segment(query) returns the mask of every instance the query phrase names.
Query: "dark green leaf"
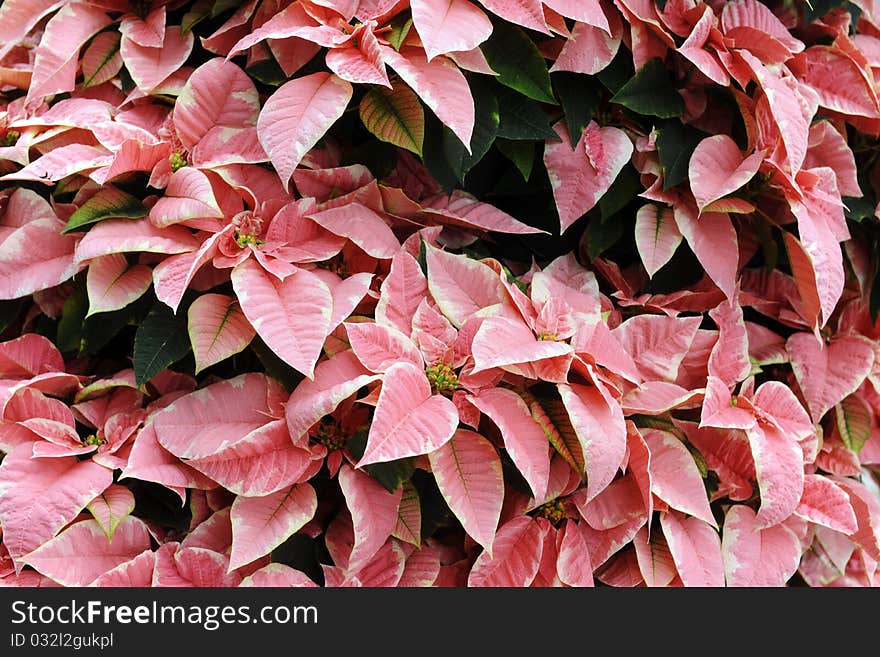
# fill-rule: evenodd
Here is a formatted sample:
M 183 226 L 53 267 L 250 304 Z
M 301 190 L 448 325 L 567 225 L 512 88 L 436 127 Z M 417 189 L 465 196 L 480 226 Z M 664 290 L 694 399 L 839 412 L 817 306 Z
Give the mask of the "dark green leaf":
M 214 7 L 216 7 L 214 0 L 197 0 L 190 10 L 186 12 L 181 20 L 180 30 L 182 34 L 185 34 L 193 29 L 199 23 L 205 19 L 212 16 Z
M 4 332 L 11 324 L 17 320 L 24 303 L 25 298 L 22 297 L 17 299 L 0 301 L 0 333 Z
M 447 160 L 452 170 L 456 175 L 459 181 L 463 182 L 465 176 L 472 167 L 482 159 L 493 143 L 498 132 L 500 118 L 499 113 L 499 102 L 490 85 L 476 78 L 471 84 L 471 91 L 473 96 L 475 109 L 475 122 L 470 145 L 471 153 L 467 152 L 463 144 L 453 132 L 444 126 L 443 133 L 443 145 Z
M 247 67 L 246 70 L 247 74 L 263 84 L 276 87 L 281 85 L 288 81 L 288 78 L 267 46 L 263 43 L 258 45 L 263 48 L 268 56 L 263 58 Z
M 661 12 L 665 10 L 665 7 L 667 3 L 667 0 L 655 0 L 655 3 L 658 8 Z
M 118 310 L 87 317 L 83 323 L 80 347 L 80 353 L 84 355 L 93 355 L 99 352 L 127 326 L 138 326 L 144 319 L 155 301 L 155 296 L 149 292 L 124 308 Z
M 599 204 L 601 216 L 604 221 L 620 211 L 641 192 L 642 188 L 638 171 L 629 162 L 621 171 L 609 189 L 600 199 Z
M 678 116 L 684 111 L 684 101 L 673 85 L 665 66 L 659 58 L 654 58 L 648 62 L 612 97 L 611 101 L 622 105 L 639 114 L 657 116 L 663 118 L 670 118 Z
M 527 141 L 512 141 L 500 138 L 496 140 L 495 144 L 499 151 L 515 165 L 525 181 L 528 181 L 532 171 L 535 157 L 535 142 Z
M 688 175 L 688 166 L 691 155 L 696 147 L 707 135 L 701 131 L 691 126 L 687 126 L 676 120 L 662 122 L 656 126 L 657 136 L 656 142 L 662 170 L 664 175 L 664 190 L 667 190 L 684 181 Z
M 242 3 L 242 0 L 214 0 L 213 8 L 211 12 L 211 17 L 214 18 L 228 10 L 239 7 Z
M 323 572 L 320 566 L 317 551 L 317 542 L 305 534 L 299 532 L 292 535 L 270 553 L 271 562 L 285 564 L 304 573 L 317 583 L 323 583 Z
M 157 303 L 150 312 L 138 329 L 134 341 L 134 356 L 133 363 L 136 382 L 139 386 L 144 384 L 162 371 L 188 354 L 191 349 L 184 312 L 175 316 L 169 307 L 162 303 Z
M 140 218 L 148 215 L 148 209 L 135 197 L 117 188 L 109 186 L 103 188 L 87 200 L 71 215 L 61 233 L 67 233 L 110 218 Z
M 396 15 L 389 24 L 390 30 L 384 36 L 395 50 L 399 51 L 402 43 L 407 36 L 412 26 L 412 19 L 409 10 Z
M 259 336 L 255 336 L 250 346 L 265 369 L 268 374 L 283 385 L 290 393 L 304 379 L 303 375 L 289 365 L 279 357 L 263 342 Z
M 552 75 L 553 85 L 563 109 L 571 143 L 575 145 L 598 109 L 600 101 L 600 96 L 592 77 L 580 74 L 568 72 L 554 72 Z
M 871 199 L 867 197 L 849 197 L 845 196 L 842 198 L 844 205 L 844 212 L 846 219 L 859 223 L 865 219 L 873 217 L 875 213 L 876 203 L 873 203 Z
M 589 257 L 593 259 L 599 256 L 618 241 L 623 236 L 624 232 L 625 223 L 619 215 L 603 221 L 591 221 L 588 226 L 587 247 Z
M 177 530 L 183 532 L 189 529 L 192 518 L 192 514 L 189 504 L 183 504 L 179 496 L 174 492 L 162 485 L 131 478 L 127 478 L 119 482 L 133 492 L 136 503 L 132 515 L 139 518 L 153 522 L 163 527 Z
M 506 87 L 496 85 L 496 93 L 500 116 L 498 128 L 498 137 L 514 140 L 541 140 L 550 139 L 558 142 L 558 137 L 551 127 L 549 119 L 540 104 Z
M 617 93 L 635 73 L 633 63 L 633 59 L 631 53 L 625 48 L 620 48 L 614 58 L 608 66 L 596 75 L 600 82 L 612 93 Z
M 803 11 L 804 23 L 808 24 L 822 18 L 831 11 L 841 7 L 846 4 L 845 0 L 810 0 L 810 2 L 805 2 L 802 7 Z
M 495 23 L 493 32 L 489 39 L 480 46 L 491 68 L 498 73 L 497 81 L 537 101 L 557 104 L 552 92 L 549 73 L 546 62 L 535 44 L 522 29 L 508 23 L 499 21 Z
M 58 323 L 56 345 L 63 353 L 71 352 L 79 353 L 80 349 L 83 323 L 88 307 L 87 295 L 84 288 L 79 287 L 66 300 L 63 307 L 61 317 Z
M 392 145 L 381 141 L 370 140 L 364 142 L 349 150 L 343 160 L 345 165 L 360 164 L 366 166 L 377 179 L 381 179 L 389 175 L 396 165 L 398 156 L 398 149 Z
M 368 465 L 363 467 L 367 474 L 377 481 L 390 492 L 395 492 L 404 482 L 409 480 L 415 469 L 415 459 L 410 457 L 387 462 Z M 358 460 L 362 457 L 365 450 L 368 435 L 367 431 L 363 430 L 355 433 L 348 441 L 345 448 Z
M 431 113 L 426 113 L 425 137 L 422 156 L 423 163 L 436 182 L 448 193 L 454 189 L 459 181 L 459 177 L 450 165 L 445 147 L 444 132 L 447 128 Z M 461 151 L 465 150 L 461 145 Z

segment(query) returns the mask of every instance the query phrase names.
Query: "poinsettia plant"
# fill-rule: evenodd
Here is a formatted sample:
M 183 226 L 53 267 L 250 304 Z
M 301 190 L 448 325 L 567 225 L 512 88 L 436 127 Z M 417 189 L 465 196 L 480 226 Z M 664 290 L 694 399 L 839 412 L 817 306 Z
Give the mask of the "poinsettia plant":
M 478 0 L 5 0 L 0 18 L 0 584 L 15 586 L 872 586 L 880 584 L 880 212 L 880 7 L 866 0 Z

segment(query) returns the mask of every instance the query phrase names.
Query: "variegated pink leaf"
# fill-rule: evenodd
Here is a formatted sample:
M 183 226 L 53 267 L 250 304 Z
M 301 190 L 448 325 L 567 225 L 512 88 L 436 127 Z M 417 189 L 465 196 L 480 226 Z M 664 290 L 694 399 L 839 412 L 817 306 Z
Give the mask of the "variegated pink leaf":
M 254 150 L 261 151 L 255 130 L 259 113 L 259 97 L 253 82 L 237 65 L 219 58 L 208 61 L 193 72 L 176 101 L 173 114 L 174 126 L 182 144 L 189 150 L 192 163 L 213 162 L 251 161 L 249 156 Z
M 404 251 L 400 251 L 392 258 L 390 271 L 382 283 L 379 300 L 376 305 L 375 313 L 376 323 L 398 329 L 406 336 L 412 332 L 412 319 L 422 301 L 427 295 L 427 281 L 414 257 Z
M 457 327 L 461 327 L 466 320 L 482 309 L 503 302 L 507 296 L 504 286 L 497 274 L 486 265 L 463 255 L 458 255 L 428 246 L 426 256 L 428 272 L 428 287 L 441 312 Z
M 859 336 L 841 336 L 825 343 L 809 333 L 799 332 L 789 337 L 786 346 L 794 374 L 803 393 L 813 421 L 817 424 L 826 412 L 858 388 L 872 369 L 874 358 L 874 350 L 869 341 Z
M 438 394 L 432 394 L 431 386 L 422 368 L 406 362 L 400 362 L 393 365 L 385 372 L 381 389 L 368 436 L 366 448 L 358 466 L 426 454 L 439 448 L 451 438 L 458 424 L 458 413 L 455 406 L 449 399 Z
M 110 254 L 94 259 L 89 265 L 87 276 L 87 290 L 89 302 L 88 316 L 93 314 L 118 310 L 125 307 L 143 295 L 149 288 L 152 283 L 152 269 L 145 265 L 130 265 L 123 254 Z
M 380 259 L 391 259 L 400 248 L 400 243 L 382 217 L 368 207 L 358 203 L 351 203 L 344 205 L 309 214 L 307 217 L 332 233 L 348 239 L 373 257 Z
M 505 317 L 490 317 L 482 322 L 473 339 L 472 346 L 472 353 L 474 360 L 474 373 L 497 367 L 502 368 L 519 364 L 534 364 L 542 360 L 573 355 L 570 345 L 553 340 L 540 340 L 534 334 L 522 321 Z
M 694 587 L 719 587 L 724 585 L 725 568 L 722 559 L 722 545 L 717 531 L 703 521 L 696 518 L 688 517 L 674 510 L 661 514 L 661 526 L 680 577 L 685 586 Z
M 804 479 L 803 468 L 803 451 L 793 437 L 768 425 L 757 424 L 747 432 L 755 464 L 756 474 L 761 496 L 761 504 L 756 521 L 761 528 L 777 524 L 792 514 L 802 496 Z
M 723 526 L 722 554 L 727 585 L 735 587 L 783 587 L 796 571 L 801 558 L 801 545 L 797 536 L 783 524 L 761 529 L 753 509 L 743 505 L 735 505 L 728 509 Z
M 372 372 L 382 373 L 398 362 L 407 362 L 417 366 L 423 366 L 422 356 L 408 336 L 395 329 L 372 323 L 346 323 L 346 331 L 352 350 L 364 366 Z
M 300 270 L 281 281 L 265 271 L 252 259 L 248 259 L 232 270 L 232 284 L 244 315 L 269 348 L 290 365 L 310 378 L 313 376 L 314 368 L 330 329 L 333 301 L 332 293 L 324 282 L 315 274 L 306 270 Z
M 86 506 L 109 539 L 112 542 L 116 528 L 135 509 L 135 498 L 129 489 L 121 485 L 113 484 L 106 489 Z
M 60 529 L 73 520 L 86 505 L 109 486 L 113 479 L 112 471 L 88 460 L 80 461 L 73 457 L 33 459 L 31 445 L 25 443 L 7 454 L 0 465 L 0 524 L 2 524 L 4 544 L 14 560 L 18 562 L 26 555 L 51 539 Z
M 148 549 L 132 559 L 124 562 L 102 574 L 92 581 L 90 587 L 130 587 L 143 588 L 151 586 L 155 567 L 155 553 Z
M 29 554 L 24 561 L 41 573 L 65 586 L 86 586 L 105 573 L 134 558 L 150 548 L 150 536 L 147 527 L 140 519 L 130 516 L 120 523 L 111 542 L 98 522 L 94 520 L 84 520 L 73 525 Z
M 411 0 L 412 19 L 429 59 L 448 52 L 473 50 L 489 37 L 492 31 L 492 25 L 485 13 L 468 0 Z
M 339 470 L 339 483 L 352 519 L 354 531 L 354 541 L 348 563 L 349 570 L 355 570 L 367 563 L 379 550 L 394 530 L 397 523 L 402 488 L 391 494 L 379 483 L 363 473 L 345 465 Z
M 236 442 L 209 455 L 188 459 L 187 464 L 234 493 L 249 497 L 264 496 L 308 479 L 313 470 L 313 457 L 311 452 L 292 443 L 284 420 L 276 420 L 254 430 Z
M 57 12 L 47 23 L 40 43 L 36 50 L 33 75 L 27 97 L 29 102 L 38 105 L 44 96 L 72 91 L 75 84 L 79 51 L 91 37 L 111 22 L 110 18 L 99 8 L 80 3 L 68 3 Z
M 708 275 L 729 300 L 735 298 L 735 291 L 738 263 L 737 233 L 728 215 L 723 213 L 707 212 L 698 217 L 693 208 L 685 205 L 677 205 L 674 211 L 674 217 L 679 230 Z
M 726 135 L 716 135 L 702 140 L 697 146 L 692 155 L 688 167 L 688 177 L 693 194 L 700 211 L 713 202 L 727 196 L 747 183 L 757 172 L 765 154 L 760 152 L 744 157 L 732 138 Z
M 297 587 L 314 588 L 318 586 L 304 573 L 282 563 L 270 563 L 244 578 L 239 586 L 246 587 Z
M 456 65 L 446 57 L 438 56 L 429 61 L 422 49 L 413 47 L 402 47 L 399 52 L 388 46 L 381 46 L 381 56 L 398 74 L 401 78 L 460 140 L 469 152 L 475 119 L 473 98 L 466 79 Z
M 709 374 L 723 381 L 726 386 L 731 387 L 736 383 L 745 379 L 751 371 L 748 336 L 743 316 L 742 308 L 733 300 L 728 300 L 710 311 L 709 315 L 719 328 L 719 336 L 709 356 L 708 369 Z
M 597 387 L 577 384 L 561 384 L 557 386 L 570 421 L 584 452 L 585 468 L 587 478 L 586 499 L 587 503 L 594 498 L 612 481 L 623 461 L 626 448 L 626 427 L 622 411 L 615 401 Z
M 544 163 L 548 172 L 560 220 L 560 232 L 564 232 L 580 217 L 592 208 L 610 187 L 620 171 L 629 161 L 634 148 L 624 132 L 614 127 L 600 127 L 592 120 L 586 128 L 575 146 L 571 145 L 565 124 L 558 124 L 553 128 L 561 140 L 557 142 L 548 141 L 545 146 Z
M 468 587 L 528 587 L 537 575 L 541 560 L 544 533 L 538 523 L 528 516 L 520 516 L 504 524 L 496 534 L 492 554 L 485 550 L 478 556 L 468 577 Z
M 494 14 L 508 21 L 527 28 L 546 33 L 548 32 L 544 17 L 542 4 L 541 0 L 517 0 L 513 2 L 506 0 L 480 0 L 481 4 Z
M 803 494 L 794 512 L 799 517 L 848 535 L 857 532 L 858 524 L 849 495 L 830 479 L 821 475 L 805 475 L 804 479 Z
M 682 240 L 682 236 L 673 218 L 672 209 L 653 204 L 647 204 L 641 207 L 636 215 L 635 238 L 638 252 L 650 278 L 671 259 Z
M 664 536 L 658 533 L 650 534 L 646 526 L 638 531 L 633 540 L 637 563 L 645 583 L 649 587 L 664 587 L 669 585 L 678 574 L 669 546 Z
M 583 22 L 576 22 L 570 36 L 565 43 L 550 71 L 567 71 L 589 75 L 594 75 L 607 67 L 616 55 L 621 43 L 619 27 L 616 36 L 612 36 L 607 29 L 600 28 Z
M 459 520 L 467 533 L 491 555 L 494 551 L 492 547 L 504 497 L 504 487 L 501 463 L 494 446 L 487 440 L 475 432 L 459 429 L 445 445 L 428 454 L 431 468 L 440 490 L 450 508 Z
M 203 294 L 192 303 L 188 311 L 188 329 L 196 364 L 196 374 L 208 367 L 242 351 L 249 345 L 255 334 L 253 327 L 249 324 L 241 310 L 237 300 L 224 294 Z
M 308 483 L 301 483 L 263 497 L 237 497 L 231 508 L 233 539 L 229 567 L 230 571 L 247 564 L 269 553 L 311 520 L 317 508 L 317 498 L 314 490 Z
M 470 400 L 480 411 L 486 415 L 498 426 L 507 451 L 513 461 L 531 487 L 535 501 L 543 501 L 546 495 L 550 472 L 549 444 L 547 437 L 532 415 L 524 400 L 513 390 L 502 388 L 491 388 L 482 391 Z
M 314 380 L 305 380 L 298 385 L 287 402 L 285 414 L 289 432 L 294 442 L 298 442 L 310 428 L 324 416 L 332 413 L 341 402 L 354 394 L 361 388 L 379 379 L 379 375 L 371 375 L 363 366 L 352 351 L 344 351 L 321 363 L 316 367 Z
M 165 37 L 161 47 L 149 47 L 141 45 L 129 37 L 123 36 L 121 43 L 121 54 L 126 67 L 137 87 L 144 92 L 149 92 L 160 85 L 163 81 L 181 68 L 188 58 L 194 45 L 194 37 L 192 31 L 184 33 L 176 26 L 170 26 L 165 32 Z
M 195 251 L 199 244 L 191 231 L 179 226 L 172 226 L 160 229 L 154 226 L 148 218 L 134 220 L 126 219 L 111 219 L 100 222 L 85 235 L 76 247 L 76 261 L 81 262 L 109 254 L 129 252 L 143 252 L 169 254 L 177 254 Z
M 164 194 L 150 210 L 150 221 L 156 226 L 160 228 L 192 219 L 209 218 L 222 218 L 224 214 L 217 201 L 209 179 L 205 173 L 195 167 L 183 167 L 172 174 Z
M 305 155 L 343 113 L 353 93 L 352 84 L 332 74 L 322 72 L 294 79 L 279 87 L 264 105 L 257 122 L 257 130 L 260 142 L 269 156 L 285 188 L 288 189 L 290 178 L 294 170 Z
M 220 381 L 180 398 L 154 416 L 153 423 L 159 443 L 174 455 L 186 459 L 197 459 L 207 457 L 237 443 L 253 431 L 267 424 L 282 401 L 283 392 L 279 385 L 267 376 L 259 374 L 242 374 L 232 379 Z
M 716 523 L 709 506 L 709 501 L 700 472 L 692 455 L 681 441 L 674 435 L 665 431 L 650 429 L 642 432 L 643 438 L 647 444 L 651 454 L 650 469 L 653 492 L 671 507 L 703 521 L 714 527 Z

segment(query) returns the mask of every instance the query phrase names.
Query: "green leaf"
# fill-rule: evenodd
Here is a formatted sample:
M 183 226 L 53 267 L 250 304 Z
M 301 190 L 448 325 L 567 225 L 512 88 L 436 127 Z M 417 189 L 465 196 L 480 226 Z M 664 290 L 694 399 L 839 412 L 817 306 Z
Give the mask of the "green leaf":
M 500 117 L 498 128 L 498 136 L 510 140 L 548 140 L 559 141 L 558 137 L 551 127 L 549 118 L 540 105 L 536 102 L 506 87 L 496 84 L 495 93 L 497 97 Z
M 127 478 L 119 483 L 130 489 L 134 496 L 136 503 L 135 508 L 132 512 L 133 516 L 153 522 L 160 526 L 184 532 L 189 529 L 192 519 L 192 512 L 189 504 L 182 504 L 179 496 L 165 486 L 132 478 Z
M 657 136 L 656 143 L 664 179 L 663 189 L 667 190 L 683 182 L 688 177 L 688 166 L 690 158 L 697 145 L 708 135 L 690 126 L 686 126 L 677 120 L 663 121 L 656 128 Z
M 383 141 L 405 149 L 421 156 L 424 138 L 425 126 L 424 111 L 417 95 L 408 86 L 397 80 L 393 89 L 377 86 L 370 90 L 362 99 L 359 106 L 359 115 L 364 125 L 374 136 Z
M 571 143 L 576 144 L 599 107 L 600 95 L 591 76 L 568 72 L 555 72 L 551 74 L 554 89 L 559 99 L 563 109 Z
M 557 104 L 552 92 L 549 73 L 546 62 L 535 44 L 522 29 L 505 22 L 497 22 L 489 39 L 480 46 L 491 68 L 498 73 L 497 81 L 535 100 L 552 104 Z
M 835 413 L 837 426 L 841 439 L 848 449 L 858 454 L 871 435 L 871 413 L 862 400 L 858 396 L 850 395 L 835 407 Z
M 535 157 L 535 142 L 525 141 L 514 141 L 498 138 L 495 143 L 496 146 L 501 153 L 515 165 L 525 181 L 528 181 L 533 168 Z
M 596 78 L 612 93 L 617 93 L 635 73 L 631 54 L 626 48 L 620 48 L 617 53 L 609 65 L 596 74 Z
M 189 11 L 186 12 L 182 18 L 180 28 L 182 34 L 189 32 L 200 22 L 209 17 L 216 16 L 213 12 L 217 3 L 212 0 L 198 0 Z
M 277 87 L 288 81 L 288 78 L 265 42 L 257 45 L 263 48 L 267 55 L 254 63 L 246 67 L 247 74 L 262 83 L 271 86 Z
M 57 328 L 56 346 L 63 353 L 71 352 L 78 353 L 80 348 L 83 324 L 88 307 L 88 302 L 85 288 L 79 287 L 65 301 Z
M 231 9 L 237 8 L 242 4 L 242 0 L 215 0 L 211 12 L 211 17 L 215 18 L 221 14 Z
M 865 196 L 859 197 L 853 197 L 843 196 L 842 200 L 844 204 L 844 212 L 846 219 L 859 223 L 865 219 L 873 217 L 875 212 L 876 204 L 871 201 L 871 199 Z
M 587 247 L 588 254 L 591 260 L 598 257 L 617 242 L 624 234 L 625 223 L 620 215 L 605 220 L 599 221 L 594 220 L 590 222 L 588 226 Z
M 681 115 L 685 109 L 684 101 L 673 85 L 665 66 L 659 58 L 650 59 L 612 98 L 611 102 L 617 103 L 639 114 L 657 116 L 663 118 L 671 118 Z
M 459 177 L 450 164 L 446 150 L 446 138 L 444 134 L 448 129 L 431 113 L 426 119 L 425 139 L 423 148 L 422 161 L 428 171 L 441 188 L 448 193 L 454 189 L 459 181 Z M 458 141 L 462 152 L 464 151 L 463 145 Z
M 415 469 L 415 457 L 409 457 L 391 461 L 364 466 L 363 470 L 370 476 L 377 481 L 390 492 L 395 492 L 402 484 L 410 479 Z M 348 441 L 345 448 L 358 460 L 362 457 L 365 450 L 368 434 L 366 430 L 357 431 Z
M 141 386 L 172 364 L 179 360 L 189 353 L 191 349 L 184 313 L 176 317 L 169 307 L 162 303 L 157 303 L 150 312 L 138 329 L 134 341 L 134 356 L 133 363 L 137 385 Z
M 383 35 L 394 49 L 398 51 L 409 33 L 412 26 L 412 20 L 410 11 L 406 11 L 396 15 L 389 24 L 390 30 Z
M 114 311 L 86 317 L 82 327 L 82 333 L 80 345 L 80 355 L 96 355 L 127 326 L 139 326 L 147 315 L 155 300 L 154 294 L 149 293 L 144 295 L 124 308 Z
M 621 171 L 611 186 L 598 202 L 603 221 L 614 215 L 627 206 L 642 190 L 639 174 L 633 165 L 629 162 Z
M 25 296 L 17 299 L 0 301 L 0 333 L 4 332 L 11 324 L 17 320 L 25 300 Z
M 489 150 L 497 135 L 500 121 L 499 102 L 489 85 L 480 81 L 472 81 L 471 88 L 475 109 L 475 122 L 470 145 L 471 153 L 467 152 L 464 145 L 450 129 L 444 126 L 443 131 L 443 145 L 447 160 L 459 181 L 463 182 L 464 178 L 471 168 L 476 165 Z
M 254 338 L 250 345 L 251 350 L 255 353 L 267 374 L 279 382 L 291 393 L 304 378 L 303 375 L 293 368 L 274 353 L 257 334 Z
M 117 188 L 108 186 L 103 188 L 81 205 L 71 216 L 61 232 L 67 233 L 110 218 L 140 218 L 148 215 L 148 209 L 135 197 Z

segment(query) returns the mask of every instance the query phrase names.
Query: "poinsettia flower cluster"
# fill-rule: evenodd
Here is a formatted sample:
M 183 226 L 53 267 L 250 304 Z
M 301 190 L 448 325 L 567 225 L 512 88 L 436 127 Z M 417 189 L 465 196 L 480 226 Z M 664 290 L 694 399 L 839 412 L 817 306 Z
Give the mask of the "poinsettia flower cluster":
M 880 582 L 880 331 L 875 290 L 877 263 L 880 11 L 869 2 L 835 4 L 621 0 L 215 0 L 5 0 L 0 15 L 0 584 L 32 586 L 779 586 L 787 584 L 873 586 Z

